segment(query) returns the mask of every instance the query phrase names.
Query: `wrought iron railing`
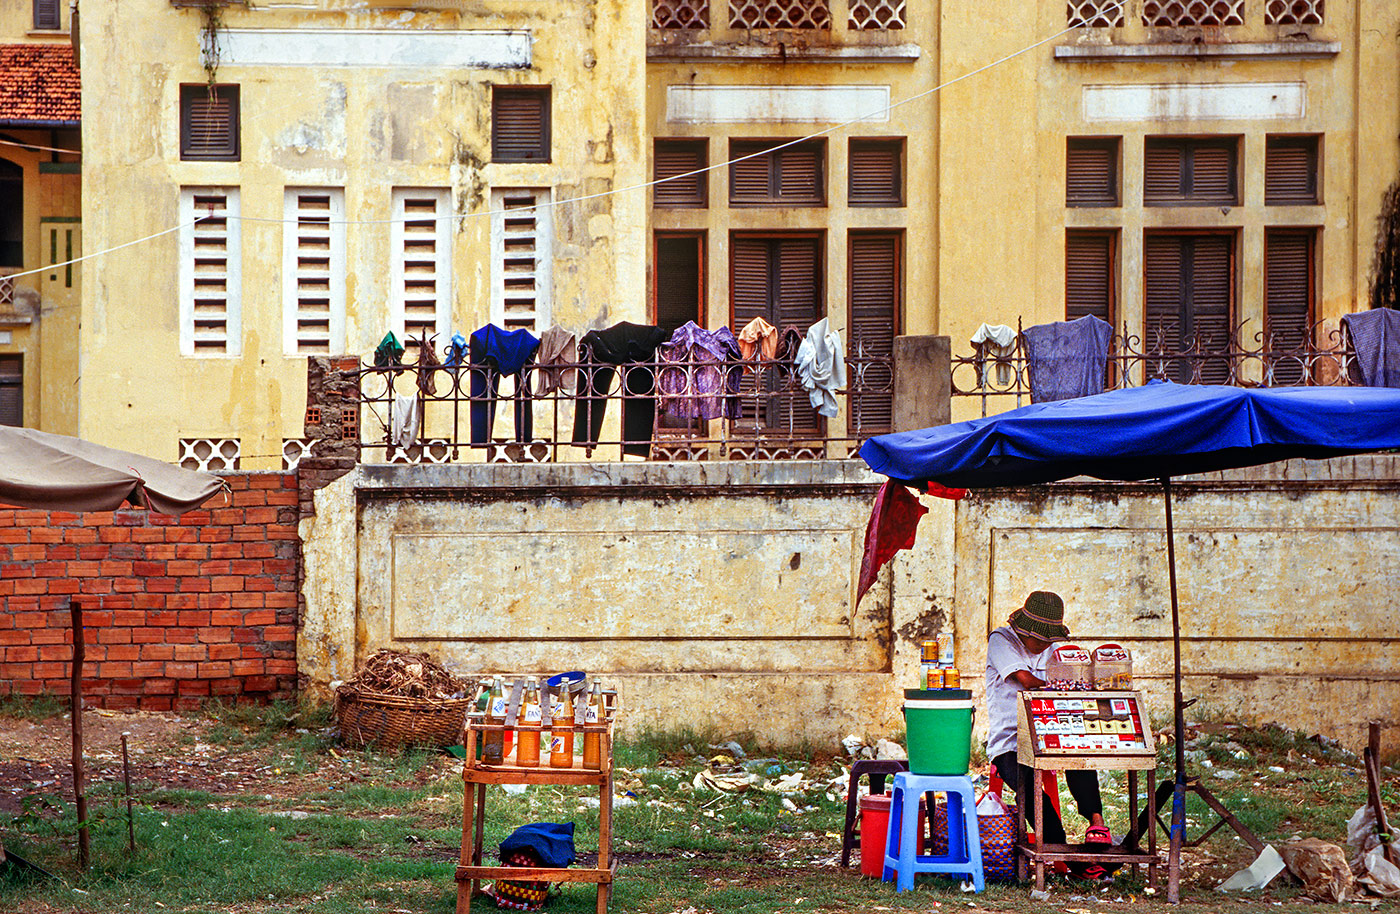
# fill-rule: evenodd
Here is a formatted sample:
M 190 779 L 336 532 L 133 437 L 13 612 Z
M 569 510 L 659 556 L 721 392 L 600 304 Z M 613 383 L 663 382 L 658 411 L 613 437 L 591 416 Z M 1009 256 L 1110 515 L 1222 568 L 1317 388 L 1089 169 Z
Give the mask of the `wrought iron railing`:
M 1182 340 L 1172 324 L 1150 326 L 1142 337 L 1125 329 L 1112 336 L 1105 371 L 1105 390 L 1139 386 L 1154 378 L 1182 383 L 1258 387 L 1349 385 L 1358 383 L 1354 354 L 1336 323 L 1318 322 L 1305 332 L 1247 335 L 1240 325 L 1227 331 L 1201 332 Z M 1031 371 L 1020 327 L 1013 342 L 1003 353 L 985 344 L 969 355 L 953 356 L 951 370 L 952 396 L 980 398 L 983 417 L 1031 402 Z
M 619 365 L 578 362 L 526 366 L 519 375 L 503 376 L 490 367 L 397 365 L 359 369 L 361 461 L 369 463 L 540 462 L 579 460 L 711 460 L 844 459 L 852 456 L 864 438 L 892 430 L 894 364 L 889 354 L 870 354 L 858 341 L 846 356 L 847 386 L 830 392 L 836 416 L 820 415 L 792 360 L 755 358 L 739 361 L 650 361 Z

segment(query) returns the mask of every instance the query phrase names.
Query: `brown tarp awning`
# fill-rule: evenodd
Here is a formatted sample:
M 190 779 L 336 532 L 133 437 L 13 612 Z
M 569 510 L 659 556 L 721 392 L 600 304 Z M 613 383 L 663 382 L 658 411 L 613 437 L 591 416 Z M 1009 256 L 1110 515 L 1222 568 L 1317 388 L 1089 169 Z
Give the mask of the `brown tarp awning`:
M 176 516 L 200 506 L 223 487 L 223 481 L 211 474 L 185 469 L 154 459 L 98 445 L 80 439 L 21 428 L 0 426 L 0 503 L 35 509 L 78 512 L 114 510 L 125 503 Z

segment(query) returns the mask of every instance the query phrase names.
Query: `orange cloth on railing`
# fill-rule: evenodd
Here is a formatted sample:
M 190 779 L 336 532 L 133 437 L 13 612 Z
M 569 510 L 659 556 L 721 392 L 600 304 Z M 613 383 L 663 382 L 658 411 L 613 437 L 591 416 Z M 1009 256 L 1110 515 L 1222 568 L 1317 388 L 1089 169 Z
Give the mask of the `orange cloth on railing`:
M 779 333 L 776 328 L 761 317 L 755 317 L 743 327 L 737 336 L 741 357 L 746 360 L 752 359 L 757 351 L 763 360 L 773 360 L 777 353 Z

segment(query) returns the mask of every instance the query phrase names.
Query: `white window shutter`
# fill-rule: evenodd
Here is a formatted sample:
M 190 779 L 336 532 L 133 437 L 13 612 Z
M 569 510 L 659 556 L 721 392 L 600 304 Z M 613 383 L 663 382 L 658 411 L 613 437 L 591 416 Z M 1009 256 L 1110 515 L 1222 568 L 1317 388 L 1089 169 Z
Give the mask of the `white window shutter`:
M 393 193 L 391 304 L 392 328 L 407 346 L 409 337 L 439 335 L 438 349 L 443 347 L 450 332 L 451 284 L 451 228 L 453 223 L 449 190 L 441 188 L 419 189 L 397 188 Z
M 180 215 L 182 226 L 179 238 L 180 290 L 179 303 L 181 355 L 205 357 L 241 355 L 241 224 L 239 220 L 239 192 L 237 188 L 206 188 L 186 187 L 180 191 Z
M 541 188 L 494 189 L 491 199 L 492 218 L 491 233 L 492 256 L 491 263 L 491 321 L 507 330 L 526 329 L 537 335 L 550 326 L 552 282 L 551 268 L 553 232 L 549 190 Z
M 284 349 L 287 355 L 333 355 L 345 352 L 345 310 L 346 231 L 343 188 L 286 188 L 284 201 L 283 320 Z

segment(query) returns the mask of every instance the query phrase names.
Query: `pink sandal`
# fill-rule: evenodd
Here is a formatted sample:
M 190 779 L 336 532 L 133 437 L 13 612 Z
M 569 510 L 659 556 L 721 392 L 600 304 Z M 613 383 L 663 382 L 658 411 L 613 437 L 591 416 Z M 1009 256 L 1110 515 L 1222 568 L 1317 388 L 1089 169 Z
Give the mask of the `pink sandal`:
M 1112 845 L 1112 837 L 1109 829 L 1105 826 L 1099 826 L 1089 826 L 1086 831 L 1085 836 L 1085 843 L 1093 845 Z

